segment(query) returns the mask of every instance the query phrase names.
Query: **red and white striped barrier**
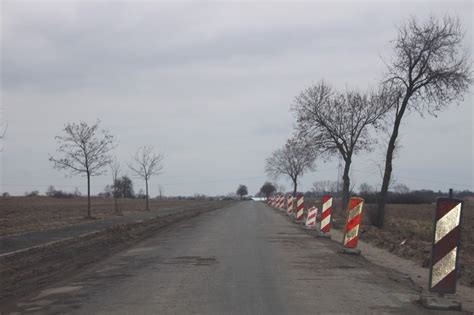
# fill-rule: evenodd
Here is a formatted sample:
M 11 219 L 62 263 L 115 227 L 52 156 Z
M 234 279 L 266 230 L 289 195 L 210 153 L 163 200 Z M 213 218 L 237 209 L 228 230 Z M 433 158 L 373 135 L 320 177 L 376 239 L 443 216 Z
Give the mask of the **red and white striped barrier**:
M 296 220 L 299 221 L 303 221 L 304 219 L 304 196 L 302 195 L 297 195 L 296 210 Z
M 348 213 L 345 226 L 343 241 L 343 251 L 346 253 L 359 255 L 360 251 L 356 249 L 359 237 L 360 223 L 361 225 L 364 199 L 357 197 L 351 197 L 348 208 Z
M 328 195 L 324 195 L 323 197 L 322 204 L 322 211 L 320 221 L 320 231 L 324 233 L 329 233 L 330 231 L 331 224 L 332 206 L 333 200 L 332 196 Z
M 316 219 L 318 210 L 317 208 L 313 206 L 308 209 L 305 226 L 308 229 L 315 229 L 316 227 Z
M 430 267 L 429 288 L 430 292 L 442 294 L 454 294 L 456 290 L 457 273 L 458 265 L 458 258 L 461 230 L 461 221 L 463 206 L 463 201 L 455 198 L 438 198 L 436 206 L 435 220 L 432 247 Z
M 287 214 L 290 215 L 293 213 L 293 197 L 291 194 L 289 197 L 288 195 L 287 202 Z
M 280 201 L 279 206 L 278 208 L 283 210 L 285 207 L 285 198 L 286 200 L 285 196 L 281 196 L 281 197 Z

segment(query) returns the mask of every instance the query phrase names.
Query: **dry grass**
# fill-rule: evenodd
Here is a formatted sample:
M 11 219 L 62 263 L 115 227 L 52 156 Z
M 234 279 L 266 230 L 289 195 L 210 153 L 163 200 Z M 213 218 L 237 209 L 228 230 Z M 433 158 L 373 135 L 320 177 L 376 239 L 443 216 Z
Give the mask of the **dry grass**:
M 87 211 L 87 199 L 83 197 L 79 198 L 71 198 L 65 199 L 46 197 L 9 197 L 5 198 L 0 198 L 0 236 L 31 231 L 44 230 L 61 227 L 84 222 L 91 219 L 85 218 Z M 99 198 L 95 197 L 91 199 L 92 209 L 92 216 L 99 220 L 114 215 L 114 202 L 112 198 Z M 209 201 L 183 200 L 150 200 L 150 210 L 157 210 L 172 207 L 184 207 L 209 203 Z M 145 211 L 145 201 L 140 199 L 119 199 L 119 208 L 125 215 Z

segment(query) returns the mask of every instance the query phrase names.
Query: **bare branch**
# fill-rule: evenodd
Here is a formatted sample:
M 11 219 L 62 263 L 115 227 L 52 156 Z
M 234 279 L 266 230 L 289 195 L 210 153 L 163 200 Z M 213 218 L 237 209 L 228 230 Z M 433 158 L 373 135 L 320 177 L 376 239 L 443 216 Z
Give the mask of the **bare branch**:
M 109 153 L 114 147 L 114 137 L 105 130 L 98 131 L 100 120 L 89 126 L 86 122 L 74 123 L 69 123 L 65 125 L 63 135 L 54 137 L 58 143 L 57 153 L 62 157 L 57 157 L 49 156 L 49 160 L 53 163 L 53 167 L 59 170 L 66 170 L 73 174 L 84 174 L 87 178 L 88 185 L 87 189 L 88 193 L 88 216 L 90 216 L 90 177 L 104 174 L 106 171 L 105 167 L 112 162 Z
M 299 175 L 301 176 L 308 171 L 314 171 L 315 167 L 314 163 L 316 156 L 313 149 L 303 145 L 294 140 L 289 139 L 284 147 L 273 152 L 271 156 L 266 159 L 266 163 L 265 170 L 267 175 L 275 179 L 282 175 L 288 176 L 292 181 L 294 185 L 294 192 L 295 194 Z
M 398 29 L 398 37 L 394 42 L 394 56 L 388 67 L 384 84 L 390 84 L 389 89 L 397 90 L 399 95 L 390 135 L 386 153 L 382 185 L 379 197 L 378 212 L 375 224 L 379 227 L 383 227 L 387 193 L 392 181 L 392 161 L 394 156 L 399 129 L 405 112 L 412 110 L 416 111 L 422 116 L 426 113 L 434 115 L 451 103 L 460 103 L 472 82 L 472 63 L 466 50 L 462 47 L 464 34 L 458 18 L 446 16 L 442 19 L 437 19 L 433 17 L 421 24 L 414 16 Z
M 146 180 L 148 180 L 151 176 L 160 174 L 164 167 L 162 163 L 164 158 L 163 154 L 155 154 L 153 151 L 153 147 L 149 146 L 143 146 L 145 147 L 140 147 L 132 157 L 133 162 L 130 164 L 128 166 L 136 176 L 140 177 Z
M 139 147 L 134 156 L 132 156 L 132 163 L 127 165 L 136 176 L 143 178 L 145 180 L 146 190 L 146 210 L 149 210 L 148 189 L 148 181 L 153 175 L 157 175 L 161 173 L 163 169 L 163 162 L 164 156 L 161 154 L 157 154 L 153 152 L 153 147 L 149 146 Z
M 330 156 L 337 154 L 341 156 L 345 162 L 343 194 L 344 204 L 348 202 L 350 185 L 349 173 L 353 155 L 364 150 L 370 150 L 375 141 L 368 133 L 369 127 L 379 127 L 381 118 L 399 101 L 395 90 L 382 87 L 377 91 L 371 91 L 367 93 L 361 93 L 355 90 L 348 90 L 343 93 L 335 91 L 323 81 L 309 88 L 296 97 L 292 108 L 297 120 L 296 132 L 299 140 L 323 155 Z

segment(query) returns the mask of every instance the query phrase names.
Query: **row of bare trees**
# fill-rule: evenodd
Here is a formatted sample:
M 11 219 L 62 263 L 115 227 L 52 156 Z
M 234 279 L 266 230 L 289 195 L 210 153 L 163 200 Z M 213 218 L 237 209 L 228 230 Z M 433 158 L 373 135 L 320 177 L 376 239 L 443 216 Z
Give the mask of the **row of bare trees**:
M 414 16 L 398 28 L 398 36 L 393 42 L 393 57 L 386 63 L 387 69 L 382 80 L 374 88 L 367 92 L 347 88 L 345 91 L 339 91 L 323 80 L 301 92 L 295 99 L 291 109 L 296 119 L 295 134 L 282 149 L 275 151 L 266 161 L 266 173 L 273 177 L 284 174 L 290 177 L 293 182 L 295 194 L 298 179 L 304 172 L 313 170 L 315 158 L 327 159 L 334 157 L 341 157 L 344 163 L 342 193 L 343 207 L 346 207 L 350 196 L 350 169 L 355 155 L 372 150 L 378 139 L 375 134 L 389 134 L 386 151 L 382 185 L 378 196 L 378 210 L 375 225 L 383 228 L 387 194 L 392 175 L 394 153 L 401 123 L 407 112 L 416 111 L 422 116 L 426 114 L 434 115 L 451 103 L 460 103 L 472 82 L 472 63 L 463 45 L 464 34 L 459 19 L 447 16 L 441 19 L 431 18 L 424 22 L 418 21 Z
M 76 123 L 67 123 L 63 130 L 63 135 L 54 137 L 58 144 L 57 153 L 56 157 L 50 155 L 49 159 L 53 164 L 54 168 L 67 171 L 73 175 L 84 175 L 87 179 L 87 216 L 91 218 L 91 210 L 90 187 L 91 177 L 95 176 L 104 175 L 107 171 L 107 167 L 110 167 L 111 172 L 114 185 L 115 211 L 119 214 L 117 203 L 117 197 L 119 188 L 116 184 L 120 176 L 122 169 L 121 165 L 117 158 L 112 156 L 112 152 L 116 147 L 116 142 L 114 137 L 106 130 L 99 130 L 100 120 L 90 125 L 84 122 Z M 127 165 L 134 175 L 141 178 L 145 181 L 146 193 L 146 210 L 149 210 L 149 201 L 148 186 L 150 178 L 161 173 L 163 169 L 163 154 L 155 153 L 153 147 L 149 146 L 144 146 L 138 148 L 131 160 Z

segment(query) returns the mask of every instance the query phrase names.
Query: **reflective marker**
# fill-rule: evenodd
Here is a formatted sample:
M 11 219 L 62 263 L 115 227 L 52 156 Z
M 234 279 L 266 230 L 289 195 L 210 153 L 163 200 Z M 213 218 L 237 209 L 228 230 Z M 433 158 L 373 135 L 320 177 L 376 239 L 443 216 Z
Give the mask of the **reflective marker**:
M 299 195 L 297 196 L 296 213 L 296 220 L 298 221 L 302 221 L 304 218 L 304 197 L 303 195 Z
M 293 213 L 293 196 L 289 195 L 291 196 L 288 196 L 287 203 L 287 214 L 290 215 Z
M 316 219 L 318 210 L 317 208 L 313 206 L 308 209 L 308 212 L 306 220 L 306 224 L 305 224 L 307 228 L 316 228 Z
M 320 228 L 321 232 L 325 233 L 329 233 L 330 232 L 331 220 L 332 208 L 333 198 L 329 195 L 324 195 L 323 197 L 323 201 L 321 217 L 320 222 Z
M 348 213 L 345 226 L 343 242 L 343 246 L 347 248 L 356 248 L 358 243 L 359 235 L 359 228 L 362 220 L 362 216 L 364 201 L 364 199 L 357 197 L 351 197 L 348 208 Z
M 430 267 L 429 288 L 429 292 L 444 294 L 452 294 L 456 292 L 456 287 L 458 264 L 458 258 L 460 242 L 461 222 L 463 204 L 463 200 L 452 198 L 437 198 L 437 201 L 435 214 Z

